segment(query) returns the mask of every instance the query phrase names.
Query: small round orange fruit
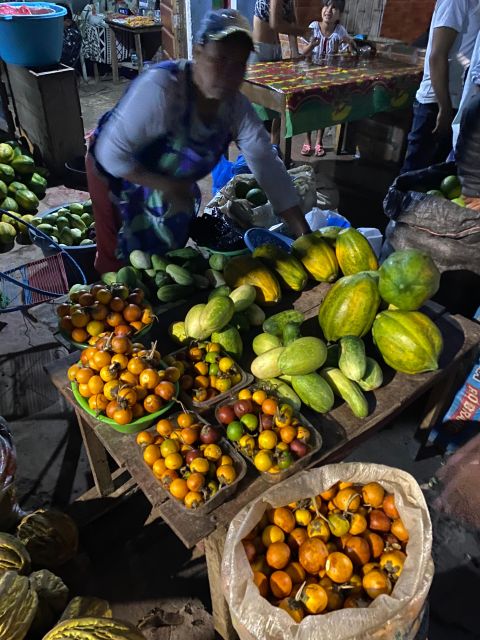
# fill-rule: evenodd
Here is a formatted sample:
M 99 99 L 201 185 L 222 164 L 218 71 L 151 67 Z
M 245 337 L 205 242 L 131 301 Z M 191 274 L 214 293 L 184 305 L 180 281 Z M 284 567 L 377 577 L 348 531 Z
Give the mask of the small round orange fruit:
M 273 568 L 278 570 L 282 569 L 288 565 L 290 559 L 291 553 L 290 547 L 284 542 L 273 542 L 268 548 L 266 554 L 266 559 L 269 566 Z
M 284 598 L 289 596 L 292 590 L 292 581 L 289 575 L 284 571 L 277 570 L 273 572 L 270 577 L 270 588 L 273 594 L 277 598 Z

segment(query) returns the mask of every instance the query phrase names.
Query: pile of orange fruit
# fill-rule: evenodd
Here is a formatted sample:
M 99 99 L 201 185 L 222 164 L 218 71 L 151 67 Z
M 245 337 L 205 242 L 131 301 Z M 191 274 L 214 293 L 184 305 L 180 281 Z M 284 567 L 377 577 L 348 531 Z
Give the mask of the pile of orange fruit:
M 138 434 L 136 440 L 143 450 L 143 459 L 166 490 L 188 509 L 195 509 L 200 507 L 217 493 L 224 486 L 232 484 L 237 479 L 237 472 L 233 458 L 228 453 L 225 444 L 221 442 L 221 432 L 211 425 L 199 421 L 196 415 L 187 411 L 159 420 L 154 430 L 143 431 Z
M 366 608 L 374 599 L 383 594 L 390 595 L 403 569 L 406 558 L 406 547 L 409 536 L 396 508 L 394 495 L 387 493 L 379 483 L 373 482 L 363 485 L 355 485 L 349 482 L 340 482 L 318 496 L 267 511 L 259 523 L 243 541 L 244 550 L 253 572 L 253 579 L 261 596 L 287 612 L 298 623 L 305 617 L 347 608 Z
M 69 381 L 77 383 L 80 395 L 88 400 L 89 407 L 99 415 L 105 415 L 120 425 L 125 425 L 147 414 L 152 414 L 161 410 L 166 404 L 174 399 L 176 395 L 179 370 L 174 367 L 161 368 L 161 357 L 154 344 L 149 350 L 139 343 L 133 343 L 127 336 L 119 336 L 112 333 L 107 336 L 98 338 L 94 346 L 88 346 L 81 352 L 80 361 L 69 368 L 67 373 Z
M 242 380 L 242 375 L 238 366 L 232 358 L 222 353 L 220 344 L 212 342 L 202 342 L 166 357 L 165 361 L 170 364 L 181 362 L 183 369 L 180 379 L 180 388 L 194 401 L 199 403 L 204 402 L 220 394 L 228 391 Z
M 251 460 L 259 471 L 277 474 L 289 468 L 298 460 L 310 452 L 311 433 L 308 427 L 304 426 L 290 404 L 280 400 L 270 391 L 255 387 L 242 389 L 225 403 L 220 404 L 216 409 L 216 418 L 226 429 L 227 438 L 232 441 L 242 454 Z
M 71 293 L 68 301 L 57 306 L 57 314 L 59 318 L 59 327 L 76 342 L 84 344 L 94 345 L 98 337 L 107 332 L 113 332 L 119 336 L 132 336 L 151 324 L 155 318 L 150 306 L 145 303 L 143 290 L 139 289 L 130 290 L 126 285 L 116 284 L 109 286 L 102 284 L 95 284 Z

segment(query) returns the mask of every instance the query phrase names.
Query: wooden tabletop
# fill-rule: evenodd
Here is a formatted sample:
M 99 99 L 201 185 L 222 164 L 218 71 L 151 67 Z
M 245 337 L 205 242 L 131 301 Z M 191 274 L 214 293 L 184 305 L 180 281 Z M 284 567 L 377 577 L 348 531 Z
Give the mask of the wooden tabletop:
M 121 30 L 133 34 L 139 34 L 148 33 L 161 32 L 162 28 L 162 24 L 156 24 L 148 26 L 131 27 L 126 24 L 124 24 L 110 20 L 105 20 L 105 22 L 108 26 L 114 30 Z
M 371 413 L 366 419 L 355 418 L 344 402 L 324 416 L 306 411 L 305 415 L 321 433 L 323 440 L 322 449 L 313 457 L 309 466 L 314 466 L 342 459 L 360 442 L 391 421 L 415 400 L 454 371 L 458 365 L 480 342 L 480 325 L 462 317 L 443 314 L 443 308 L 432 304 L 424 310 L 434 318 L 444 338 L 444 347 L 438 371 L 411 376 L 389 370 L 385 372 L 385 383 L 380 389 L 368 394 Z M 78 360 L 78 351 L 61 360 L 57 360 L 46 367 L 53 383 L 70 404 L 81 413 L 83 419 L 93 430 L 105 448 L 120 467 L 127 470 L 151 503 L 157 515 L 161 516 L 188 548 L 192 547 L 211 533 L 221 524 L 228 525 L 234 515 L 250 501 L 262 493 L 271 485 L 264 480 L 250 467 L 235 496 L 211 513 L 203 516 L 190 514 L 169 498 L 142 459 L 134 436 L 121 434 L 83 411 L 76 404 L 66 374 L 68 367 Z M 311 318 L 311 322 L 316 322 L 316 310 L 327 287 L 322 285 L 309 292 L 302 293 L 296 304 Z M 313 300 L 316 304 L 310 311 L 306 309 Z

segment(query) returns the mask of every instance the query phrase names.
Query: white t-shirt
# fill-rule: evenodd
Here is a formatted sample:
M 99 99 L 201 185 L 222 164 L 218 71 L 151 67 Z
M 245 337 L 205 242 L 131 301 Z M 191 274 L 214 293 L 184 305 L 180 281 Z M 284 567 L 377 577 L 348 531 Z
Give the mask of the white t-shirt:
M 463 111 L 469 102 L 480 89 L 480 32 L 478 33 L 475 45 L 471 60 L 470 66 L 463 91 L 462 97 L 458 112 L 452 124 L 453 136 L 453 148 L 455 149 L 460 130 L 460 125 Z
M 114 177 L 125 177 L 136 167 L 135 153 L 161 135 L 185 126 L 183 119 L 184 107 L 188 98 L 185 70 L 181 69 L 176 76 L 162 67 L 143 72 L 120 101 L 115 110 L 100 132 L 96 142 L 94 155 L 102 168 Z M 241 150 L 250 169 L 265 192 L 277 213 L 300 204 L 297 193 L 283 163 L 273 150 L 266 129 L 246 97 L 238 91 L 233 98 L 222 104 L 217 117 L 221 120 L 221 126 L 230 131 L 232 138 Z M 208 139 L 209 131 L 193 112 L 190 130 L 197 141 Z
M 465 71 L 469 65 L 476 39 L 480 29 L 480 0 L 437 0 L 432 19 L 425 61 L 423 78 L 416 96 L 419 103 L 433 103 L 437 102 L 430 75 L 430 65 L 429 60 L 431 52 L 434 28 L 447 27 L 455 30 L 458 34 L 449 53 L 449 90 L 453 108 L 458 108 L 461 98 Z
M 314 62 L 319 59 L 327 55 L 338 53 L 340 43 L 343 38 L 348 37 L 348 33 L 344 27 L 340 24 L 337 24 L 333 33 L 328 37 L 322 34 L 320 23 L 321 22 L 315 21 L 310 23 L 309 28 L 313 30 L 313 38 L 319 38 L 319 44 L 312 50 L 312 58 Z

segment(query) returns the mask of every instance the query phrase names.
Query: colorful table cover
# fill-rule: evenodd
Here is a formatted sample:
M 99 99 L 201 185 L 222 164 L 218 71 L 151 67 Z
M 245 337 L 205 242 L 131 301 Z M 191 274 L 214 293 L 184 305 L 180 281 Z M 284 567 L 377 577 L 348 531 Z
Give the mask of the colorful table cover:
M 283 94 L 286 98 L 286 110 L 285 137 L 291 137 L 300 133 L 364 118 L 372 117 L 375 113 L 408 107 L 412 103 L 422 76 L 421 67 L 380 57 L 366 59 L 335 55 L 326 58 L 319 64 L 310 64 L 303 60 L 286 60 L 275 62 L 259 63 L 248 67 L 246 78 L 249 82 Z M 256 103 L 255 108 L 259 116 L 264 120 L 272 119 L 272 111 Z

